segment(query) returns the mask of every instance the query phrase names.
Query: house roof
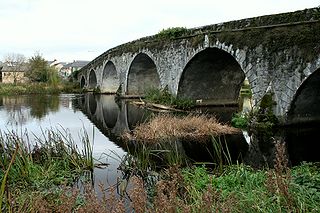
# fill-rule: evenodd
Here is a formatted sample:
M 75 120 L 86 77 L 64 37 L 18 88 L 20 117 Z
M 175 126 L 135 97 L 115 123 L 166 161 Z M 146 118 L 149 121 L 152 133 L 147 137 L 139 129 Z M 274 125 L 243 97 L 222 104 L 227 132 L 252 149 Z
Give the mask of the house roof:
M 71 63 L 69 63 L 63 66 L 63 68 L 71 68 L 69 67 L 77 68 L 81 68 L 88 64 L 90 61 L 86 61 L 78 60 L 80 61 L 75 61 Z
M 9 65 L 4 63 L 0 63 L 0 71 L 3 72 L 24 72 L 28 70 L 28 65 L 27 63 L 23 63 L 20 65 Z

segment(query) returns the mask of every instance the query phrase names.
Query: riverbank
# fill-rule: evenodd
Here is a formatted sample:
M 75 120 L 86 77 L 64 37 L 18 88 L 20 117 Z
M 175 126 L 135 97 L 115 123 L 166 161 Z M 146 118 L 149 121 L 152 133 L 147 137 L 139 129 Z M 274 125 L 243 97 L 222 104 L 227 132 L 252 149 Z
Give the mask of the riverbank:
M 62 82 L 57 84 L 41 83 L 34 82 L 30 83 L 26 83 L 8 84 L 1 83 L 0 86 L 0 95 L 13 95 L 34 94 L 51 94 L 70 93 L 81 93 L 82 89 L 79 87 L 78 83 L 66 82 Z
M 79 149 L 70 136 L 68 130 L 49 129 L 43 130 L 43 134 L 35 137 L 33 141 L 29 141 L 30 136 L 26 133 L 19 133 L 14 131 L 0 132 L 0 181 L 1 185 L 0 192 L 0 212 L 42 212 L 42 205 L 48 204 L 53 205 L 59 205 L 60 199 L 65 187 L 74 185 L 79 178 L 84 177 L 86 172 L 92 172 L 93 168 L 92 146 L 89 141 L 85 131 L 82 136 L 82 150 Z
M 92 172 L 93 164 L 91 144 L 86 135 L 83 135 L 85 152 L 80 152 L 73 143 L 67 132 L 50 130 L 42 134 L 49 137 L 37 141 L 37 146 L 30 150 L 30 145 L 35 141 L 26 141 L 14 132 L 1 132 L 0 142 L 1 164 L 0 176 L 1 185 L 0 196 L 1 212 L 124 212 L 128 210 L 138 212 L 258 212 L 318 212 L 320 199 L 320 165 L 316 163 L 312 164 L 304 163 L 298 166 L 290 168 L 282 145 L 277 146 L 277 150 L 275 168 L 254 169 L 244 164 L 224 164 L 219 169 L 209 168 L 200 163 L 182 167 L 173 163 L 166 169 L 155 171 L 151 164 L 146 164 L 145 171 L 141 172 L 141 165 L 146 162 L 139 156 L 148 155 L 157 155 L 156 150 L 142 150 L 144 153 L 134 153 L 128 154 L 119 160 L 122 166 L 118 167 L 124 176 L 116 185 L 108 186 L 100 186 L 94 190 L 90 182 L 90 175 L 84 175 L 85 171 Z M 88 177 L 87 182 L 82 180 L 84 188 L 78 188 L 78 179 Z

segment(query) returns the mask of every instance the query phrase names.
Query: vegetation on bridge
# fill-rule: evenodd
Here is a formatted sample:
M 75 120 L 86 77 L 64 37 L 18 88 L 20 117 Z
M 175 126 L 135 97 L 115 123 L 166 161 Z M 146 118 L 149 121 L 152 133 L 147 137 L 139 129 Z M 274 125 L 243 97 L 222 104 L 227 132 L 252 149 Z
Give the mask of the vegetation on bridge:
M 161 30 L 155 37 L 158 37 L 160 39 L 173 39 L 181 37 L 187 34 L 188 33 L 188 29 L 184 27 L 171 27 L 173 28 L 169 28 Z

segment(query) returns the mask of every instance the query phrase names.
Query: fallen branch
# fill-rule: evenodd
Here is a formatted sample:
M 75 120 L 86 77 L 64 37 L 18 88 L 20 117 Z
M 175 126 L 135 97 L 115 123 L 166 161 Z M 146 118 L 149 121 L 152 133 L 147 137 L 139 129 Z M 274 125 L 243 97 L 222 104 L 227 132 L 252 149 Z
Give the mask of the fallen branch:
M 133 101 L 132 103 L 139 106 L 143 106 L 148 108 L 153 109 L 153 108 L 158 109 L 170 111 L 185 112 L 187 111 L 183 110 L 182 110 L 171 107 L 165 105 L 152 103 L 148 103 L 143 101 Z

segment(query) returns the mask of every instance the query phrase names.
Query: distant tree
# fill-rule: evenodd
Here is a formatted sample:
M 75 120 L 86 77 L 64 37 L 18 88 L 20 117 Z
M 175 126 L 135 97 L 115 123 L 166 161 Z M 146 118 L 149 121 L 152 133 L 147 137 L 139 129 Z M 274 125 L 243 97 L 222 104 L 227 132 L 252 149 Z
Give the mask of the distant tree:
M 39 54 L 35 54 L 34 56 L 29 59 L 29 65 L 30 67 L 28 73 L 27 71 L 27 75 L 31 81 L 38 82 L 47 82 L 51 84 L 57 84 L 59 81 L 59 79 L 57 71 L 54 67 L 50 67 L 46 60 Z
M 36 54 L 29 59 L 29 70 L 27 73 L 27 75 L 31 81 L 40 82 L 47 82 L 48 78 L 48 67 L 49 67 L 46 61 L 41 55 L 37 54 Z
M 4 59 L 4 64 L 9 68 L 12 73 L 14 79 L 14 83 L 16 83 L 17 82 L 18 72 L 25 70 L 24 67 L 25 65 L 26 67 L 26 57 L 22 54 L 14 53 L 10 53 L 6 55 L 5 54 L 3 61 Z

